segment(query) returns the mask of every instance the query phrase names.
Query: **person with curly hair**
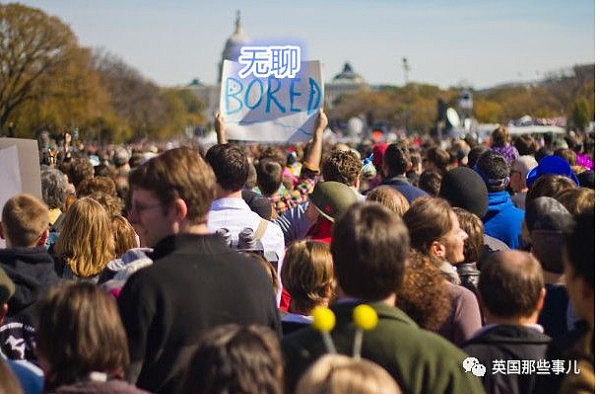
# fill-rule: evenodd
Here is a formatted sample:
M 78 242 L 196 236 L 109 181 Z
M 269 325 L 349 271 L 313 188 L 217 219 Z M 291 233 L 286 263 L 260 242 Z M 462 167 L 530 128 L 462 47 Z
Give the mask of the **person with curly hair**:
M 416 252 L 412 252 L 406 264 L 404 276 L 402 284 L 396 294 L 396 306 L 408 315 L 422 328 L 427 330 L 436 332 L 448 317 L 450 310 L 450 299 L 449 294 L 444 285 L 445 280 L 438 268 L 436 267 L 429 257 L 421 253 Z

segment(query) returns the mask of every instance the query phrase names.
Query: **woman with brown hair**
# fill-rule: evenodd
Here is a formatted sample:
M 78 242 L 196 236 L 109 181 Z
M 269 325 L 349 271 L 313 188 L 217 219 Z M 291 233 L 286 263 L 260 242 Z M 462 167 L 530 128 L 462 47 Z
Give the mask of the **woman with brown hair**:
M 406 225 L 409 230 L 412 248 L 430 257 L 446 278 L 445 285 L 450 294 L 451 304 L 450 315 L 437 332 L 455 344 L 459 346 L 481 327 L 482 320 L 477 300 L 473 293 L 460 285 L 460 280 L 454 266 L 464 260 L 464 243 L 468 236 L 460 227 L 457 215 L 447 201 L 440 198 L 420 198 L 415 201 L 403 217 Z
M 464 244 L 464 260 L 455 265 L 460 278 L 461 285 L 472 291 L 477 295 L 477 289 L 479 274 L 480 259 L 484 250 L 484 227 L 480 218 L 476 215 L 464 209 L 455 206 L 453 209 L 457 216 L 461 228 L 468 236 Z
M 54 249 L 54 254 L 58 259 L 56 268 L 59 276 L 69 279 L 97 282 L 99 275 L 109 261 L 115 258 L 115 242 L 110 219 L 104 208 L 92 198 L 84 197 L 74 202 L 67 213 Z
M 90 283 L 81 282 L 53 288 L 42 301 L 40 307 L 40 322 L 36 330 L 38 359 L 45 376 L 45 393 L 77 393 L 90 392 L 140 394 L 144 392 L 123 381 L 124 374 L 129 364 L 129 356 L 126 336 L 115 301 L 101 289 Z
M 332 255 L 328 244 L 316 241 L 300 241 L 291 245 L 284 258 L 281 276 L 283 285 L 291 297 L 289 312 L 282 316 L 282 327 L 284 335 L 288 334 L 311 323 L 312 319 L 310 315 L 313 308 L 320 305 L 326 307 L 334 291 L 334 279 Z

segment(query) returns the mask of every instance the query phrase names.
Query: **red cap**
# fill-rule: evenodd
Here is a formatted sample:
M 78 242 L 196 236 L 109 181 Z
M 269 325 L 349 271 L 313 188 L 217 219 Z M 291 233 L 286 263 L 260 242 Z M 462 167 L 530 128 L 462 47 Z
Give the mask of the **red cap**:
M 383 158 L 384 154 L 389 144 L 385 143 L 378 143 L 373 146 L 373 164 L 378 167 L 382 166 Z

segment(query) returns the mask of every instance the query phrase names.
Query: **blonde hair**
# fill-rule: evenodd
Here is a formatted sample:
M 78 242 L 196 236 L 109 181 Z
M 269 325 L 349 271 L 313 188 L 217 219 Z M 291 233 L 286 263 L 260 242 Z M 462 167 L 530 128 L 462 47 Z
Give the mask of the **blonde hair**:
M 281 272 L 282 284 L 290 294 L 295 307 L 298 312 L 308 312 L 314 307 L 321 304 L 331 298 L 334 280 L 332 256 L 328 244 L 316 241 L 301 241 L 295 243 L 290 246 L 285 255 Z
M 367 194 L 366 199 L 368 201 L 378 202 L 392 211 L 402 217 L 409 208 L 410 206 L 409 202 L 403 194 L 397 190 L 389 186 L 378 186 Z
M 320 358 L 303 374 L 296 387 L 295 394 L 334 394 L 338 393 L 351 394 L 400 394 L 401 391 L 397 383 L 387 371 L 380 366 L 368 360 L 362 359 L 358 360 L 342 355 L 327 354 Z
M 48 208 L 40 199 L 28 194 L 19 194 L 6 202 L 2 211 L 2 226 L 5 236 L 10 242 L 13 247 L 33 247 L 40 236 L 49 226 L 49 213 Z
M 75 201 L 67 212 L 59 236 L 55 245 L 55 250 L 58 257 L 64 259 L 67 265 L 75 275 L 84 278 L 88 278 L 98 274 L 103 270 L 107 263 L 115 257 L 115 243 L 110 219 L 104 208 L 96 201 L 89 197 L 85 197 Z
M 583 187 L 578 187 L 576 188 L 567 189 L 558 193 L 555 198 L 574 216 L 579 215 L 589 208 L 595 206 L 595 191 L 591 189 Z

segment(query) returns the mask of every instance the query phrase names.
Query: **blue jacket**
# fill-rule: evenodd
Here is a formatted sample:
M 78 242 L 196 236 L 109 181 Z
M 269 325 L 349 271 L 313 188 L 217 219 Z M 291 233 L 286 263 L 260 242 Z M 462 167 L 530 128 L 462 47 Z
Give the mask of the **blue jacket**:
M 508 192 L 503 191 L 499 192 L 488 192 L 488 210 L 483 219 L 485 233 L 491 236 L 499 239 L 508 245 L 511 249 L 515 249 L 519 247 L 521 235 L 522 223 L 524 219 L 524 211 L 516 207 L 512 201 Z

